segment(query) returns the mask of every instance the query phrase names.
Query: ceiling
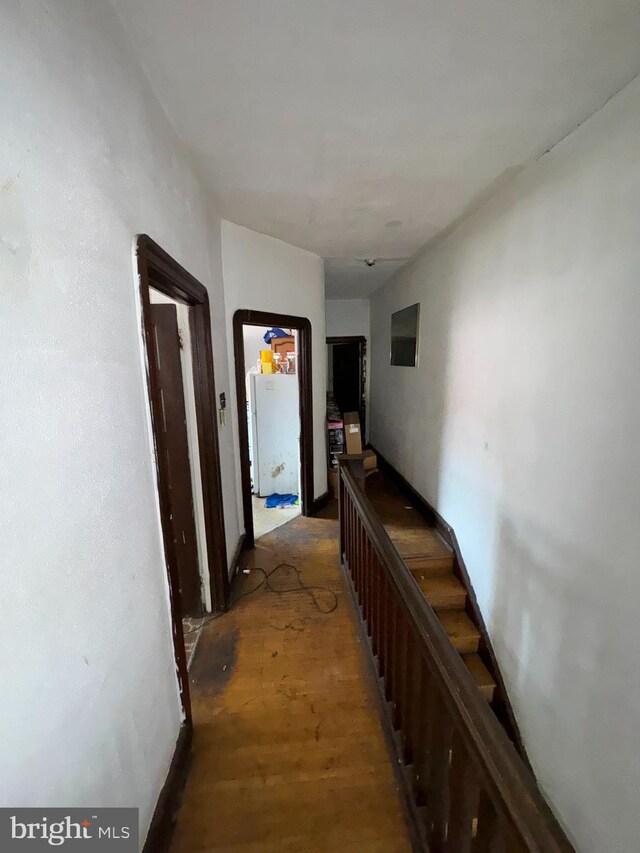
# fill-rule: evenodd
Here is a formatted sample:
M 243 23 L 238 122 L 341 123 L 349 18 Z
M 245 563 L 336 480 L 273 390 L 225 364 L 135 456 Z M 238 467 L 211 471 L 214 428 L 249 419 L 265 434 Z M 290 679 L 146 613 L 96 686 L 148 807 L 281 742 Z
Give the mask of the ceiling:
M 327 299 L 362 298 L 367 298 L 387 281 L 391 275 L 406 262 L 407 258 L 384 259 L 376 258 L 374 266 L 368 266 L 364 260 L 344 258 L 325 258 L 325 294 Z
M 501 177 L 544 152 L 640 72 L 640 5 L 633 0 L 294 0 L 112 0 L 131 37 L 153 88 L 225 218 L 331 258 L 327 265 L 332 297 L 363 296 L 399 263 L 365 267 L 363 258 L 405 259 L 456 219 Z

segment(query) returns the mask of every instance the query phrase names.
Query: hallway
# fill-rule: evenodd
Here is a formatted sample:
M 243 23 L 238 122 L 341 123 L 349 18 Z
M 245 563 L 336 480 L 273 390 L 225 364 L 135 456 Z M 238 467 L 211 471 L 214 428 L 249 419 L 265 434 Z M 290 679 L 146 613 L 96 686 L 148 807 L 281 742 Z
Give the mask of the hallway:
M 334 520 L 298 518 L 258 540 L 255 550 L 245 557 L 244 565 L 271 571 L 284 561 L 299 569 L 303 583 L 316 585 L 312 591 L 277 592 L 300 586 L 294 568 L 282 566 L 270 579 L 271 592 L 266 590 L 262 573 L 243 576 L 239 599 L 230 612 L 204 627 L 191 672 L 194 731 L 193 761 L 174 835 L 172 853 L 195 853 L 199 851 L 377 851 L 388 853 L 410 850 L 403 814 L 364 662 L 357 640 L 351 606 L 338 566 L 337 524 Z

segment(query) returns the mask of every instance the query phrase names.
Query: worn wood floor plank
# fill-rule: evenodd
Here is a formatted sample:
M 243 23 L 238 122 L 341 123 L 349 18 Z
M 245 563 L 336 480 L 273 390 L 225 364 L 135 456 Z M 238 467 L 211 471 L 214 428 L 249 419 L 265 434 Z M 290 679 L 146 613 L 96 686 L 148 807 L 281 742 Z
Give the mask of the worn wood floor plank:
M 271 570 L 282 562 L 292 563 L 300 570 L 303 582 L 323 589 L 273 593 L 257 587 L 262 579 L 258 571 L 243 577 L 244 594 L 229 613 L 205 626 L 191 670 L 194 725 L 194 758 L 173 840 L 172 853 L 268 853 L 272 851 L 345 851 L 349 853 L 406 853 L 411 849 L 393 774 L 338 567 L 337 524 L 332 520 L 298 518 L 261 539 L 245 564 Z M 298 585 L 296 572 L 285 567 L 272 576 L 270 583 L 277 590 L 290 590 Z M 337 609 L 329 612 L 337 597 Z

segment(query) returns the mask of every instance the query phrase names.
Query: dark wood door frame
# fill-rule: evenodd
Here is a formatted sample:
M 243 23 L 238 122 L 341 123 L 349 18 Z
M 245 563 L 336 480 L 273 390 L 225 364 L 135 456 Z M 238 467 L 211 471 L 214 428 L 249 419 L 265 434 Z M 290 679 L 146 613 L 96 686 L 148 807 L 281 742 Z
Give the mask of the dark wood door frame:
M 357 343 L 359 346 L 361 369 L 361 395 L 360 412 L 362 421 L 361 426 L 363 437 L 363 443 L 366 443 L 366 369 L 367 339 L 363 336 L 334 336 L 325 338 L 327 345 L 334 344 Z
M 250 548 L 254 547 L 254 534 L 251 492 L 251 481 L 248 448 L 246 373 L 244 353 L 243 325 L 291 328 L 298 332 L 298 347 L 297 370 L 298 377 L 301 438 L 300 442 L 301 490 L 301 515 L 312 515 L 315 509 L 314 500 L 312 365 L 312 330 L 309 318 L 245 309 L 240 309 L 234 313 L 233 322 L 234 352 L 243 504 L 245 532 L 245 547 Z
M 229 581 L 227 564 L 217 423 L 217 413 L 209 300 L 207 289 L 145 234 L 137 238 L 136 249 L 142 313 L 142 333 L 146 348 L 147 381 L 150 403 L 164 549 L 168 573 L 174 646 L 181 696 L 187 724 L 192 725 L 187 669 L 182 626 L 180 594 L 174 545 L 169 518 L 170 506 L 166 460 L 158 451 L 160 425 L 162 424 L 160 386 L 156 351 L 153 344 L 149 288 L 153 288 L 178 301 L 189 306 L 197 428 L 202 484 L 207 553 L 212 603 L 214 611 L 226 610 L 229 602 Z

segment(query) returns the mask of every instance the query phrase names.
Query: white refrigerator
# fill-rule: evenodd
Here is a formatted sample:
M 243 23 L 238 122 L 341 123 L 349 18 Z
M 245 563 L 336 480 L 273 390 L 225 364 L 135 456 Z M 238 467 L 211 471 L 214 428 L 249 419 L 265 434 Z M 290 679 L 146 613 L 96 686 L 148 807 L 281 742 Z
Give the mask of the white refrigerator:
M 257 374 L 248 374 L 247 391 L 249 438 L 249 450 L 253 493 L 265 497 L 274 493 L 299 495 L 299 438 L 300 428 L 298 375 L 280 374 Z

